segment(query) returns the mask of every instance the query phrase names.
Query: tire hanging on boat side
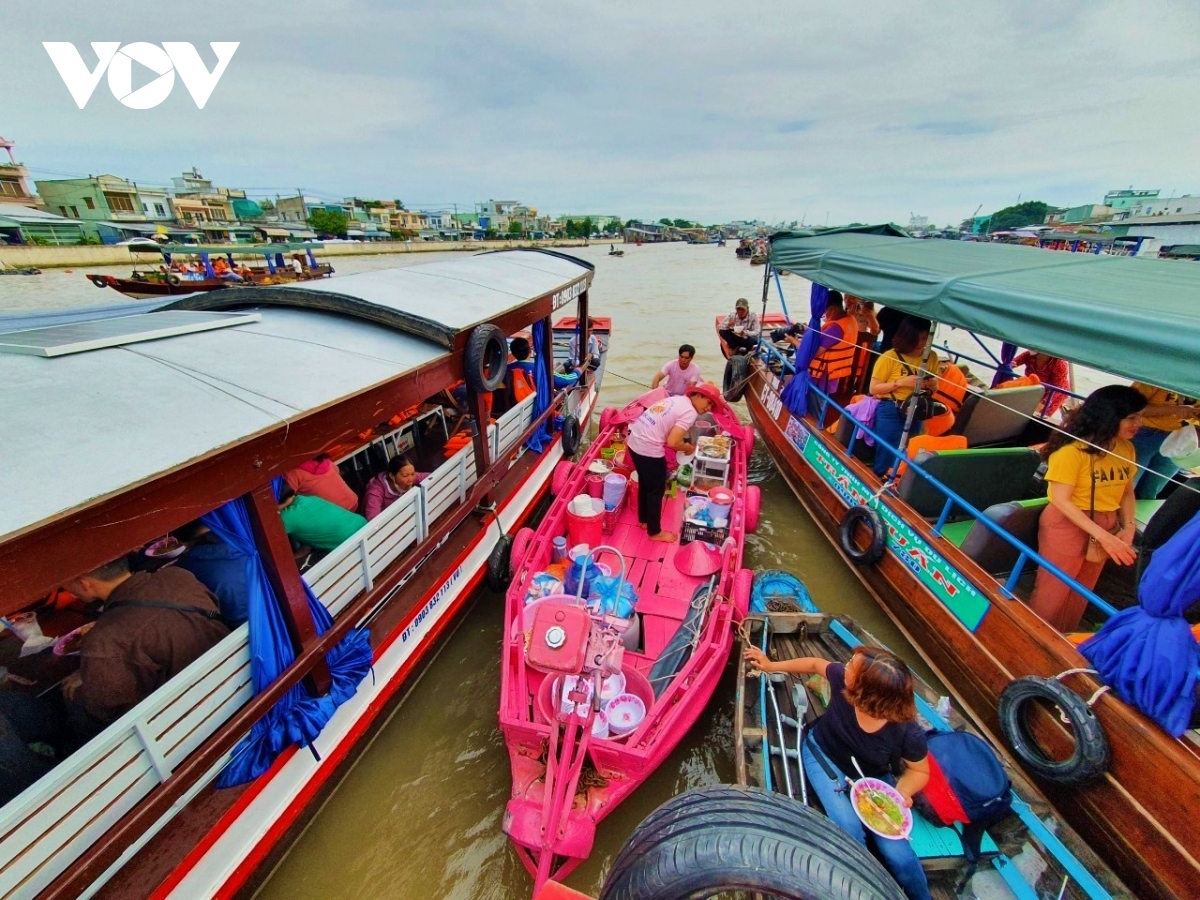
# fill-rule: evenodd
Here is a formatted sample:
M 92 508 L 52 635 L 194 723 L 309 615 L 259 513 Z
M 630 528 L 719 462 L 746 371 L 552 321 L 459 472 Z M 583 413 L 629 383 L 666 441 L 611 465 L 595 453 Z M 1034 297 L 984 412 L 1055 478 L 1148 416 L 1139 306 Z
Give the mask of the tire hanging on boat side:
M 1086 785 L 1101 777 L 1107 771 L 1110 760 L 1110 750 L 1102 727 L 1087 703 L 1057 679 L 1037 676 L 1026 676 L 1015 680 L 1004 688 L 999 698 L 998 715 L 1005 739 L 1022 764 L 1034 774 L 1054 783 L 1073 787 Z M 1028 705 L 1035 700 L 1045 701 L 1058 708 L 1071 730 L 1074 746 L 1071 755 L 1065 760 L 1055 760 L 1046 753 L 1029 728 Z
M 492 323 L 486 323 L 476 327 L 470 335 L 465 351 L 465 380 L 471 389 L 480 393 L 489 393 L 496 390 L 502 386 L 507 372 L 508 356 L 508 347 L 503 331 Z
M 840 527 L 840 544 L 843 551 L 856 565 L 873 565 L 882 558 L 886 544 L 886 530 L 881 517 L 877 511 L 864 505 L 857 505 L 850 508 L 843 518 Z M 855 527 L 860 524 L 864 525 L 868 530 L 870 537 L 868 545 L 865 549 L 861 549 L 855 544 L 854 537 Z
M 513 536 L 505 533 L 497 541 L 488 557 L 486 579 L 489 588 L 494 591 L 503 592 L 511 580 L 510 567 L 510 562 L 513 543 Z
M 580 438 L 580 425 L 578 419 L 573 415 L 568 414 L 564 419 L 561 431 L 563 456 L 567 458 L 573 457 L 579 446 Z
M 749 371 L 749 359 L 744 355 L 735 353 L 728 358 L 723 375 L 722 392 L 724 399 L 728 402 L 736 402 L 742 399 L 745 393 Z
M 677 900 L 712 896 L 722 891 L 758 892 L 785 900 L 905 900 L 904 893 L 883 867 L 862 846 L 823 815 L 785 797 L 757 789 L 722 785 L 689 791 L 667 801 L 641 823 L 621 848 L 605 881 L 599 900 Z

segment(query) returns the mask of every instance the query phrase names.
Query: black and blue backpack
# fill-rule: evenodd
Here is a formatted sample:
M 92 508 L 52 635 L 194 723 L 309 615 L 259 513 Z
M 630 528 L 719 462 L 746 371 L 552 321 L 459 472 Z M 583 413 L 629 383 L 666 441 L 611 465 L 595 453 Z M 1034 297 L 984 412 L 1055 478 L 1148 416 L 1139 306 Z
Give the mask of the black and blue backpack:
M 972 734 L 957 731 L 945 732 L 935 730 L 927 733 L 931 777 L 925 788 L 914 797 L 914 808 L 935 825 L 954 828 L 960 835 L 964 854 L 972 873 L 979 860 L 985 830 L 1003 819 L 1011 810 L 1011 782 L 995 752 L 984 740 Z

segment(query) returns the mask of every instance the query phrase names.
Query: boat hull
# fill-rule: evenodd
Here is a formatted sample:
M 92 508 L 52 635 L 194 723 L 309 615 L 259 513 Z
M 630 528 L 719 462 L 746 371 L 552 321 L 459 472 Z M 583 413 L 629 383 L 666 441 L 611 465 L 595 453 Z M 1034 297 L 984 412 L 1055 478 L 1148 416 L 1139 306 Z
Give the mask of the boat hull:
M 404 685 L 411 681 L 423 659 L 433 652 L 484 577 L 490 553 L 502 534 L 521 528 L 545 495 L 555 467 L 563 457 L 561 439 L 557 439 L 524 474 L 508 496 L 499 502 L 496 515 L 463 544 L 454 531 L 413 577 L 421 597 L 409 606 L 409 612 L 373 641 L 375 648 L 373 676 L 362 683 L 354 697 L 341 706 L 313 744 L 319 757 L 294 745 L 283 752 L 269 771 L 261 776 L 150 897 L 159 898 L 231 897 L 251 890 L 266 861 L 279 856 L 299 834 L 314 803 L 344 775 L 360 746 L 385 719 Z M 580 401 L 579 414 L 584 423 L 594 410 L 599 387 L 594 384 Z M 121 896 L 121 889 L 100 896 Z
M 996 746 L 1002 746 L 998 709 L 1000 693 L 1016 678 L 1029 675 L 1050 677 L 1088 664 L 1074 648 L 1019 601 L 1002 595 L 999 584 L 895 497 L 884 496 L 879 507 L 888 529 L 888 550 L 876 566 L 852 567 L 864 584 Z M 1139 896 L 1162 898 L 1192 897 L 1200 880 L 1200 835 L 1191 813 L 1200 803 L 1200 756 L 1193 746 L 1169 737 L 1147 718 L 1107 693 L 1092 707 L 1107 736 L 1113 758 L 1108 773 L 1095 784 L 1072 789 L 1029 775 L 1059 812 Z M 812 420 L 797 420 L 781 403 L 779 379 L 758 365 L 745 395 L 750 416 L 789 486 L 836 549 L 850 565 L 840 545 L 840 523 L 848 508 L 873 495 L 869 470 L 821 432 Z M 1060 758 L 1069 754 L 1069 735 L 1048 716 L 1036 725 L 1039 740 Z M 1087 699 L 1102 685 L 1090 675 L 1074 675 L 1067 683 Z

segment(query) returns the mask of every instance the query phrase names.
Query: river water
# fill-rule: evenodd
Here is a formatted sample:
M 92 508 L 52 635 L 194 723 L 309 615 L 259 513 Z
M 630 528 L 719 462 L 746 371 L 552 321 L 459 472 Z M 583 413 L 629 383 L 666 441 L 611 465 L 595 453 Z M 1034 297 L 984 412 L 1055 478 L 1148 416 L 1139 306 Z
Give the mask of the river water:
M 309 898 L 454 898 L 458 900 L 516 900 L 530 896 L 531 881 L 499 829 L 509 790 L 508 760 L 497 723 L 502 597 L 482 590 L 458 627 L 373 742 L 258 893 L 263 900 L 303 900 Z M 747 297 L 759 309 L 763 270 L 736 259 L 732 247 L 668 245 L 626 246 L 623 258 L 608 257 L 606 245 L 566 250 L 594 263 L 597 270 L 591 298 L 593 315 L 610 316 L 614 325 L 601 406 L 620 406 L 637 395 L 684 341 L 697 347 L 696 362 L 707 379 L 720 382 L 723 364 L 713 330 L 714 315 L 731 311 L 737 297 Z M 751 468 L 764 493 L 760 529 L 748 539 L 747 566 L 786 569 L 801 577 L 822 609 L 851 615 L 912 662 L 916 657 L 810 520 L 771 465 L 760 444 Z M 594 894 L 622 842 L 642 818 L 671 796 L 689 788 L 732 780 L 732 724 L 733 678 L 728 677 L 693 731 L 644 786 L 600 826 L 592 856 L 568 881 L 573 888 Z M 95 288 L 78 272 L 51 271 L 36 277 L 0 277 L 0 312 L 118 302 L 118 295 Z M 439 253 L 336 259 L 339 274 L 422 263 L 453 256 Z M 795 276 L 781 280 L 793 314 L 807 308 L 808 283 Z M 122 274 L 128 267 L 91 270 Z

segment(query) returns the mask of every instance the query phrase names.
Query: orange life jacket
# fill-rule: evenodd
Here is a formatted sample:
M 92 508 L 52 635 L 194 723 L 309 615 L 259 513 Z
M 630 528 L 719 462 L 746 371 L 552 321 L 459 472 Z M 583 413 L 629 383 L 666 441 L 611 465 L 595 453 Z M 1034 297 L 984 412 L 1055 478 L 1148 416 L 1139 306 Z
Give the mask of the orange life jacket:
M 515 401 L 519 403 L 528 397 L 536 393 L 536 387 L 534 383 L 532 372 L 528 371 L 521 367 L 514 367 L 510 369 L 512 376 L 513 392 Z
M 969 383 L 960 368 L 953 364 L 948 364 L 936 382 L 937 386 L 934 396 L 935 401 L 945 406 L 946 412 L 926 420 L 923 429 L 925 434 L 933 436 L 941 436 L 953 427 L 957 413 L 961 408 L 968 389 Z
M 970 384 L 958 365 L 948 364 L 937 380 L 937 388 L 934 395 L 935 401 L 944 404 L 950 412 L 956 414 L 961 408 Z
M 850 376 L 854 368 L 854 361 L 857 351 L 858 327 L 856 319 L 848 314 L 832 322 L 843 330 L 843 338 L 828 347 L 821 349 L 810 364 L 810 375 L 819 385 L 824 382 L 830 382 Z
M 1038 385 L 1042 383 L 1040 377 L 1035 374 L 1015 378 L 997 385 L 995 389 L 1006 389 L 1027 386 Z

